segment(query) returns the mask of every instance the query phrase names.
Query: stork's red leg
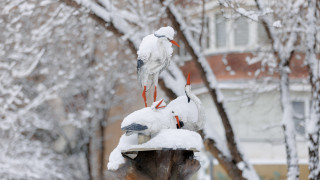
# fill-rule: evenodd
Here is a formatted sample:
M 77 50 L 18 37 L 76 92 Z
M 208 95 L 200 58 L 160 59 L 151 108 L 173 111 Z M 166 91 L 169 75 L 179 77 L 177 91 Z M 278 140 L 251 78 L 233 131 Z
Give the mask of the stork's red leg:
M 154 95 L 154 103 L 156 101 L 157 95 L 157 86 L 155 86 Z
M 146 96 L 146 86 L 144 86 L 144 89 L 142 94 L 143 100 L 144 98 L 145 107 L 147 107 Z

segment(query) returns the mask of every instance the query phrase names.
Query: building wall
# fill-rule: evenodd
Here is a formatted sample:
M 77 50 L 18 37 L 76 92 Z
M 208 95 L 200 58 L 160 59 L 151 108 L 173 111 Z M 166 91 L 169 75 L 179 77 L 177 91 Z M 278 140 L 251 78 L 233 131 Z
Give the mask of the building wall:
M 224 96 L 225 107 L 230 117 L 236 137 L 240 141 L 240 146 L 250 161 L 255 162 L 268 163 L 279 162 L 279 161 L 286 163 L 286 156 L 283 135 L 283 130 L 281 124 L 282 113 L 280 103 L 280 96 L 279 91 L 275 90 L 260 93 L 251 91 L 249 84 L 247 89 L 221 89 Z M 208 134 L 212 131 L 216 131 L 220 136 L 224 138 L 224 129 L 219 116 L 209 94 L 205 92 L 201 92 L 197 95 L 201 100 L 205 108 L 207 124 L 205 127 Z M 306 141 L 303 135 L 298 135 L 297 138 L 298 154 L 301 161 L 306 163 L 307 157 L 307 146 Z M 291 98 L 294 100 L 306 100 L 310 99 L 309 91 L 291 91 Z

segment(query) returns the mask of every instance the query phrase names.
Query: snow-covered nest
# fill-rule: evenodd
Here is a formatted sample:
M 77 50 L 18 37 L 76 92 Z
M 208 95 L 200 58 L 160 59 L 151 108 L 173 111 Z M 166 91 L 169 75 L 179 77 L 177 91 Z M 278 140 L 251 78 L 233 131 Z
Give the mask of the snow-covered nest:
M 114 149 L 110 155 L 109 159 L 108 168 L 110 170 L 117 170 L 121 165 L 125 163 L 125 159 L 122 155 L 122 152 L 132 151 L 137 149 L 142 150 L 156 150 L 165 149 L 182 150 L 186 150 L 199 151 L 203 147 L 202 140 L 201 136 L 196 132 L 183 129 L 163 129 L 153 137 L 147 142 L 143 144 L 138 145 L 138 138 L 136 133 L 130 136 L 122 135 L 119 142 L 118 146 Z

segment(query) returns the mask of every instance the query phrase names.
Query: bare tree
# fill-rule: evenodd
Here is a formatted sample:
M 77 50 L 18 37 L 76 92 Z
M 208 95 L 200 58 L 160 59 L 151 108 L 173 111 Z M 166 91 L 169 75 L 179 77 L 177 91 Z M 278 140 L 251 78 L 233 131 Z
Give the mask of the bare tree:
M 257 11 L 245 10 L 244 5 L 233 1 L 228 1 L 220 0 L 222 6 L 233 9 L 233 11 L 252 20 L 261 22 L 264 27 L 271 42 L 272 58 L 276 59 L 278 71 L 280 75 L 280 84 L 281 102 L 283 113 L 283 120 L 282 120 L 286 146 L 288 170 L 288 179 L 299 179 L 299 172 L 298 159 L 296 147 L 295 132 L 293 121 L 292 108 L 290 103 L 289 86 L 290 62 L 295 52 L 301 52 L 306 53 L 305 60 L 309 68 L 309 74 L 312 91 L 312 99 L 311 118 L 306 120 L 306 129 L 308 133 L 309 141 L 309 161 L 310 179 L 319 179 L 319 156 L 318 152 L 319 140 L 319 115 L 318 111 L 319 107 L 318 73 L 318 63 L 316 51 L 316 45 L 318 41 L 316 32 L 319 30 L 319 22 L 317 17 L 319 16 L 319 3 L 315 1 L 307 1 L 265 2 L 266 1 L 256 0 Z
M 60 2 L 32 0 L 34 1 L 0 1 L 0 27 L 1 31 L 0 40 L 0 99 L 1 109 L 0 135 L 1 163 L 0 178 L 7 179 L 88 179 L 87 164 L 84 157 L 89 151 L 88 147 L 90 138 L 95 138 L 94 133 L 97 123 L 101 127 L 105 127 L 108 111 L 111 107 L 120 103 L 127 104 L 135 98 L 126 98 L 117 92 L 118 88 L 124 85 L 124 89 L 135 89 L 128 81 L 135 79 L 135 71 L 130 68 L 133 64 L 125 58 L 131 53 L 121 49 L 114 54 L 111 47 L 107 45 L 106 40 L 112 43 L 118 43 L 117 39 L 110 37 L 110 32 L 96 26 L 96 22 L 89 18 L 87 13 L 82 13 Z M 104 139 L 99 137 L 96 144 L 90 144 L 99 146 Z

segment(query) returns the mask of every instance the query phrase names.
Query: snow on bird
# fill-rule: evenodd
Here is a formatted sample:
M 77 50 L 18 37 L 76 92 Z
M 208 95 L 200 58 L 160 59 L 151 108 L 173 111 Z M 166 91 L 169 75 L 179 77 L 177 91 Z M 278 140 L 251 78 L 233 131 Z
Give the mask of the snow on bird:
M 153 34 L 151 34 L 143 38 L 138 51 L 137 69 L 138 79 L 140 84 L 144 89 L 142 94 L 143 100 L 144 98 L 145 107 L 147 107 L 146 97 L 146 93 L 150 88 L 151 86 L 155 85 L 154 98 L 154 102 L 156 101 L 157 93 L 158 78 L 160 73 L 168 67 L 173 50 L 171 45 L 173 44 L 179 47 L 178 43 L 173 40 L 174 35 L 174 31 L 172 27 L 168 26 L 166 27 L 162 27 Z
M 128 115 L 123 121 L 121 125 L 121 129 L 126 132 L 126 135 L 137 134 L 141 134 L 147 136 L 157 133 L 162 129 L 173 129 L 180 128 L 189 130 L 196 131 L 203 128 L 204 120 L 204 111 L 200 99 L 191 92 L 190 75 L 188 75 L 188 81 L 186 87 L 185 85 L 186 96 L 181 96 L 172 101 L 164 108 L 163 100 L 154 103 L 152 107 L 147 107 L 134 112 Z M 157 110 L 152 109 L 156 108 Z

